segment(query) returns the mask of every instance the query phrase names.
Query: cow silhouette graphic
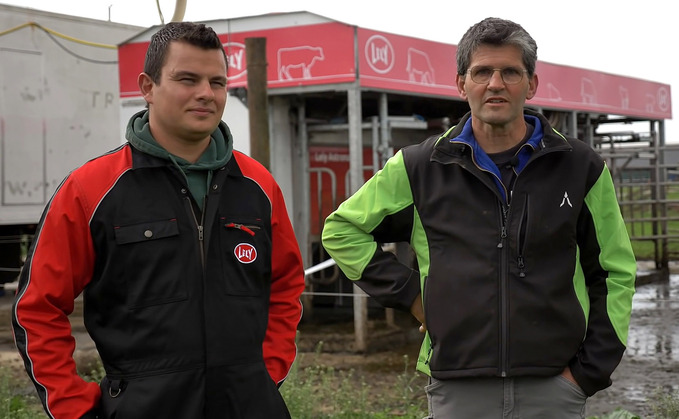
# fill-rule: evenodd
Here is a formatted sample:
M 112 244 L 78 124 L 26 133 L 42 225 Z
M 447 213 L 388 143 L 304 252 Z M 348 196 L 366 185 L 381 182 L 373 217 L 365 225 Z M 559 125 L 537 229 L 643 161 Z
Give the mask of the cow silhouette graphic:
M 590 79 L 582 77 L 581 82 L 581 93 L 582 103 L 591 104 L 597 104 L 597 93 L 595 83 Z
M 312 78 L 311 70 L 315 62 L 324 60 L 324 55 L 322 47 L 302 46 L 297 47 L 285 48 L 278 49 L 278 76 L 279 80 L 308 79 Z
M 619 92 L 621 103 L 621 105 L 620 105 L 622 109 L 629 109 L 629 105 L 630 101 L 629 96 L 629 91 L 626 87 L 622 86 L 619 86 Z
M 551 83 L 547 83 L 548 100 L 553 101 L 560 101 L 563 99 L 559 90 L 555 85 Z
M 655 95 L 646 93 L 645 98 L 645 110 L 649 112 L 654 112 L 655 110 L 656 99 Z
M 432 85 L 435 83 L 435 74 L 428 55 L 424 52 L 413 48 L 409 48 L 407 54 L 407 65 L 406 70 L 409 75 L 409 81 L 423 84 Z

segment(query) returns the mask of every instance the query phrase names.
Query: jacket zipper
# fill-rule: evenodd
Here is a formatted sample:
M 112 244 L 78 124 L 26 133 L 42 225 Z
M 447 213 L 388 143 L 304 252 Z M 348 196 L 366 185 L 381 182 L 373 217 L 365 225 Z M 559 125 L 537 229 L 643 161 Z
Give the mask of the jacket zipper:
M 434 346 L 434 344 L 431 340 L 431 337 L 430 340 L 430 345 L 426 358 L 424 362 L 425 365 L 429 365 L 431 358 Z
M 510 203 L 515 183 L 518 179 L 518 173 L 514 179 L 514 183 L 508 189 L 501 181 L 505 194 L 505 201 L 502 200 L 501 193 L 496 186 L 483 177 L 471 171 L 480 181 L 497 193 L 501 216 L 500 224 L 501 230 L 498 246 L 500 262 L 499 286 L 500 290 L 500 332 L 501 338 L 499 350 L 500 354 L 499 372 L 501 377 L 506 377 L 508 369 L 508 312 L 507 293 L 509 273 L 509 246 L 507 246 L 507 221 L 509 217 Z M 526 208 L 522 220 L 522 231 L 523 237 L 519 237 L 518 264 L 520 271 L 520 276 L 525 276 L 525 263 L 523 254 L 525 245 L 525 223 L 527 223 L 527 211 L 528 199 L 526 196 Z M 538 156 L 542 156 L 546 154 L 566 150 L 562 147 L 546 149 L 534 149 L 534 154 L 531 160 L 535 160 Z M 456 142 L 463 144 L 472 151 L 470 158 L 473 165 L 482 172 L 490 173 L 497 178 L 494 173 L 479 166 L 474 157 L 473 148 L 462 142 Z M 428 363 L 434 345 L 432 343 L 426 362 Z M 530 160 L 523 168 L 522 172 L 530 162 Z M 446 134 L 452 131 L 450 129 Z M 448 141 L 453 143 L 456 141 Z
M 429 365 L 435 344 L 432 335 L 428 331 L 426 332 L 429 336 L 429 343 L 430 343 L 427 355 L 424 362 L 425 365 Z M 428 279 L 428 275 L 424 281 L 422 292 L 423 311 L 426 319 L 427 317 L 426 313 L 426 309 L 427 305 L 425 300 L 426 296 L 426 292 Z
M 500 223 L 501 231 L 498 246 L 500 262 L 499 273 L 499 283 L 500 337 L 499 357 L 500 355 L 499 372 L 501 377 L 506 377 L 508 368 L 508 314 L 507 291 L 509 264 L 509 246 L 507 246 L 507 221 L 509 217 L 510 206 L 509 195 L 511 193 L 497 176 L 496 174 L 478 165 L 474 157 L 472 148 L 471 161 L 478 170 L 489 174 L 498 180 L 505 194 L 503 197 L 501 192 L 495 183 L 490 181 L 488 177 L 477 176 L 483 183 L 491 188 L 496 194 L 501 216 Z
M 526 276 L 525 269 L 525 264 L 524 253 L 526 242 L 526 232 L 528 221 L 529 198 L 526 195 L 524 202 L 523 212 L 521 218 L 519 226 L 518 247 L 518 258 L 517 262 L 519 270 L 519 277 L 523 278 Z
M 255 236 L 255 231 L 253 230 L 259 230 L 260 228 L 259 226 L 253 225 L 246 225 L 238 223 L 234 223 L 233 222 L 225 224 L 226 229 L 227 228 L 235 228 L 245 232 L 252 236 Z
M 499 292 L 500 312 L 500 377 L 507 377 L 508 361 L 508 346 L 507 342 L 508 338 L 508 310 L 507 295 L 509 246 L 506 246 L 507 242 L 507 223 L 510 207 L 499 201 L 501 215 L 501 232 L 500 241 L 498 244 L 500 263 Z
M 203 209 L 200 215 L 200 219 L 199 221 L 195 211 L 190 197 L 187 196 L 186 199 L 195 223 L 197 229 L 200 254 L 201 264 L 204 271 L 205 267 L 205 261 L 204 238 L 204 217 L 205 209 L 207 205 L 207 196 L 204 197 Z

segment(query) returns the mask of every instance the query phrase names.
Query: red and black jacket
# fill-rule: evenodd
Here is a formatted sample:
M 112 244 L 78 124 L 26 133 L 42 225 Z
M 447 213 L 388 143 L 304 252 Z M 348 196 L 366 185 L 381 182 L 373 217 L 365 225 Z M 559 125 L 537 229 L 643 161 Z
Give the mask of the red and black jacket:
M 299 297 L 304 287 L 303 264 L 280 189 L 268 171 L 252 159 L 236 151 L 225 166 L 214 172 L 202 212 L 192 199 L 182 173 L 171 162 L 142 153 L 128 144 L 89 162 L 72 172 L 60 185 L 45 210 L 21 275 L 12 317 L 16 343 L 48 415 L 54 418 L 77 418 L 98 407 L 100 417 L 248 418 L 257 417 L 287 417 L 288 412 L 276 386 L 285 378 L 296 355 L 295 336 L 302 309 Z M 74 310 L 74 299 L 84 293 L 84 321 L 90 335 L 95 342 L 107 374 L 101 386 L 83 381 L 77 374 L 72 356 L 75 345 L 67 316 Z

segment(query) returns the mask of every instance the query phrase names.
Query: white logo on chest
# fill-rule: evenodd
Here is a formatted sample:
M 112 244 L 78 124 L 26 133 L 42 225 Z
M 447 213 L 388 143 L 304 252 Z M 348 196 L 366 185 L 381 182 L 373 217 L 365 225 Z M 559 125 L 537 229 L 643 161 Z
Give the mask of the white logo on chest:
M 248 264 L 254 262 L 257 256 L 257 252 L 254 246 L 250 244 L 246 243 L 240 243 L 235 247 L 234 252 L 235 257 L 243 264 Z
M 562 207 L 567 204 L 568 206 L 572 208 L 572 205 L 569 199 L 567 192 L 566 193 L 565 191 L 564 196 L 560 205 L 560 207 Z

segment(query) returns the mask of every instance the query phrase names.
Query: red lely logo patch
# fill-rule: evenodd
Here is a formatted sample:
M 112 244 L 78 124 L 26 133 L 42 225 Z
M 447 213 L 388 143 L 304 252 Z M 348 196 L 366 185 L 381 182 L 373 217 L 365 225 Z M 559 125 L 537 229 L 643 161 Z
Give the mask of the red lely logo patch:
M 257 256 L 257 252 L 254 246 L 250 244 L 246 243 L 240 243 L 235 247 L 234 252 L 235 257 L 243 264 L 248 264 L 254 262 Z

